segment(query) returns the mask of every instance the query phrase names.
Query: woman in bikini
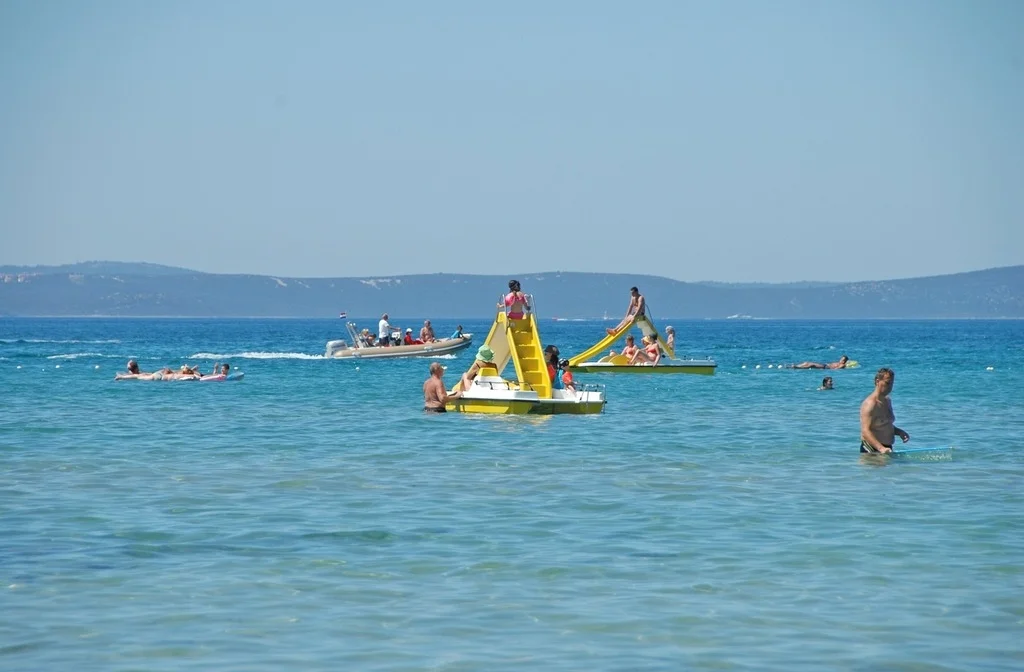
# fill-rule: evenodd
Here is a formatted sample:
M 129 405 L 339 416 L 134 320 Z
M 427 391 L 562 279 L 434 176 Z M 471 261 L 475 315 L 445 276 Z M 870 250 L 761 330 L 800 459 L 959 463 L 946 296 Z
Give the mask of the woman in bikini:
M 510 291 L 504 298 L 504 302 L 497 304 L 499 308 L 504 307 L 508 307 L 508 318 L 518 320 L 524 317 L 524 309 L 529 312 L 530 308 L 526 295 L 521 290 L 520 281 L 512 279 L 508 284 Z
M 661 351 L 656 339 L 652 336 L 645 336 L 641 339 L 644 345 L 644 349 L 638 349 L 631 359 L 629 364 L 633 365 L 650 363 L 653 366 L 657 366 L 661 358 Z
M 631 360 L 635 356 L 638 351 L 633 335 L 629 334 L 625 340 L 625 345 L 620 354 L 625 357 Z M 613 349 L 608 354 L 613 357 L 617 354 Z

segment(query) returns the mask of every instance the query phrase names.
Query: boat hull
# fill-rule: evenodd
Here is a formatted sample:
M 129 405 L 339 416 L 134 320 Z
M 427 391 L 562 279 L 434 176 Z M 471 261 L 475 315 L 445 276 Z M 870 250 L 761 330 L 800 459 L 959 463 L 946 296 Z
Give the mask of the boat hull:
M 526 415 L 531 414 L 547 415 L 562 414 L 598 414 L 603 412 L 606 402 L 605 395 L 602 386 L 589 386 L 574 393 L 564 390 L 553 390 L 551 398 L 541 398 L 536 391 L 519 387 L 516 383 L 496 377 L 485 376 L 476 380 L 465 395 L 446 403 L 446 410 L 454 412 L 492 414 Z
M 446 410 L 455 412 L 487 414 L 524 415 L 532 414 L 539 415 L 570 414 L 599 414 L 603 412 L 606 402 L 602 395 L 591 399 L 572 400 L 564 399 L 538 399 L 532 400 L 488 398 L 486 399 L 462 398 L 451 401 L 446 406 Z
M 411 345 L 402 345 L 387 347 L 365 347 L 357 348 L 347 347 L 339 349 L 332 349 L 329 341 L 325 357 L 336 359 L 379 359 L 409 357 L 429 357 L 453 353 L 469 347 L 472 342 L 472 334 L 465 334 L 462 338 L 452 339 L 444 339 L 430 343 Z

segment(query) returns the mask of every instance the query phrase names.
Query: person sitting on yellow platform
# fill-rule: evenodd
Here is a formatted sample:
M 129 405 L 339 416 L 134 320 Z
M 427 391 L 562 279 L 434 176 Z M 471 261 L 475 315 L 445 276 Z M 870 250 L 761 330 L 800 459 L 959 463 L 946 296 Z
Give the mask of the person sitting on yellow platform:
M 478 376 L 483 368 L 487 367 L 494 368 L 493 358 L 494 354 L 491 348 L 486 345 L 482 345 L 478 350 L 475 361 L 468 371 L 463 376 L 461 382 L 461 388 L 464 392 L 468 390 L 471 385 L 473 380 Z
M 636 350 L 629 362 L 632 365 L 644 365 L 649 364 L 652 366 L 657 366 L 661 358 L 661 351 L 656 338 L 653 336 L 642 336 L 643 348 Z

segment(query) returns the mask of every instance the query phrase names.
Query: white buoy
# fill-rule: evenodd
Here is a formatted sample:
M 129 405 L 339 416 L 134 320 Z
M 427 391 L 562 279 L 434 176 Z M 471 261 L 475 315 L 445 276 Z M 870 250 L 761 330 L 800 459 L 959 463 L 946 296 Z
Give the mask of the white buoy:
M 767 368 L 770 369 L 774 368 L 772 364 L 769 364 Z
M 15 368 L 20 369 L 23 367 L 20 365 L 19 365 Z
M 994 371 L 994 367 L 990 366 L 989 366 L 985 369 L 988 371 Z
M 759 364 L 755 366 L 755 369 L 760 369 L 761 367 L 761 365 Z
M 741 369 L 745 369 L 747 368 L 747 364 L 746 366 L 745 364 L 741 366 Z
M 57 369 L 58 369 L 62 366 L 59 364 L 58 364 L 54 367 Z
M 355 369 L 356 370 L 358 371 L 359 369 L 360 371 L 360 367 L 358 366 L 356 366 Z
M 94 369 L 98 370 L 100 367 L 100 365 L 95 365 Z

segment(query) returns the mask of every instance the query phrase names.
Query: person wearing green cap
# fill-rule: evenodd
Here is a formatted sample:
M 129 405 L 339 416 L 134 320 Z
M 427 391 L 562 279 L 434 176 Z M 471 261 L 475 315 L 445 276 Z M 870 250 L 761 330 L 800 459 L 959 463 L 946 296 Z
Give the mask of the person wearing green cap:
M 485 344 L 479 348 L 474 362 L 470 368 L 463 376 L 461 382 L 463 392 L 467 391 L 471 385 L 473 380 L 478 376 L 481 370 L 486 367 L 495 367 L 493 360 L 494 356 L 493 350 Z

